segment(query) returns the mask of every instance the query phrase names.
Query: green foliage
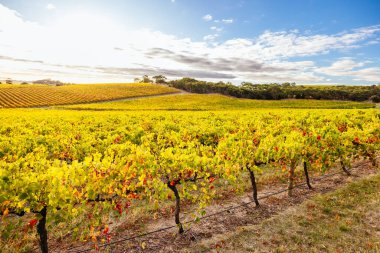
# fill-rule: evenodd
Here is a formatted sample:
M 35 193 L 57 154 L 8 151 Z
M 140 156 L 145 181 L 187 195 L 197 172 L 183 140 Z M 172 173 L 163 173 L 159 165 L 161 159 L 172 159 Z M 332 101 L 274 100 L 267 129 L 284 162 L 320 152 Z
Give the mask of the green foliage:
M 177 185 L 181 199 L 199 204 L 200 213 L 216 194 L 212 184 L 216 180 L 223 180 L 238 189 L 242 189 L 243 167 L 248 166 L 254 170 L 260 170 L 258 164 L 265 163 L 279 169 L 292 167 L 296 163 L 306 159 L 313 170 L 327 171 L 334 161 L 344 158 L 346 163 L 356 157 L 375 158 L 379 149 L 380 117 L 376 110 L 282 110 L 202 112 L 110 112 L 16 110 L 1 110 L 0 119 L 0 212 L 6 217 L 9 212 L 37 213 L 46 206 L 48 211 L 48 225 L 71 221 L 91 208 L 93 216 L 81 224 L 77 236 L 98 238 L 96 230 L 107 224 L 107 220 L 101 219 L 106 214 L 121 215 L 127 208 L 133 208 L 133 199 L 139 199 L 152 203 L 160 203 L 174 196 L 167 184 Z
M 153 83 L 153 80 L 149 78 L 149 76 L 148 75 L 144 75 L 141 80 L 140 83 Z
M 293 83 L 288 82 L 280 84 L 276 83 L 268 84 L 253 84 L 248 82 L 244 82 L 239 86 L 235 86 L 229 83 L 219 82 L 211 82 L 201 81 L 190 78 L 181 78 L 183 79 L 175 80 L 168 83 L 173 87 L 195 93 L 218 93 L 240 98 L 261 99 L 269 100 L 288 99 L 313 99 L 336 100 L 368 101 L 373 95 L 380 96 L 380 90 L 379 86 L 371 85 L 373 86 L 333 86 L 301 85 L 297 86 Z
M 167 78 L 165 76 L 161 75 L 157 75 L 152 77 L 153 78 L 155 83 L 160 84 L 164 84 L 168 82 L 166 82 Z

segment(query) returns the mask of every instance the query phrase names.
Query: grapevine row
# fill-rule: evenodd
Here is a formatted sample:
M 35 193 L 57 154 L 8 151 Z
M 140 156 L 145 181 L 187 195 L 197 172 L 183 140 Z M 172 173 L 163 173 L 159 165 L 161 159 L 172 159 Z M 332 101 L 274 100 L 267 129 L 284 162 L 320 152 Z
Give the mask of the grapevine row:
M 132 97 L 152 95 L 178 92 L 177 90 L 169 87 L 149 84 L 105 84 L 103 85 L 95 84 L 93 85 L 71 85 L 55 87 L 55 86 L 30 85 L 22 86 L 17 86 L 13 88 L 0 88 L 0 108 L 34 107 L 41 106 L 58 105 L 103 101 Z
M 104 217 L 106 213 L 120 214 L 133 207 L 133 203 L 137 199 L 156 204 L 169 199 L 176 199 L 175 221 L 181 234 L 183 227 L 179 217 L 182 200 L 198 202 L 200 213 L 217 194 L 213 183 L 218 180 L 229 183 L 237 190 L 242 189 L 246 183 L 244 175 L 248 173 L 253 189 L 253 198 L 258 206 L 256 175 L 263 165 L 289 174 L 288 195 L 292 194 L 296 168 L 301 162 L 306 175 L 310 169 L 325 172 L 338 162 L 344 170 L 351 165 L 351 161 L 357 158 L 369 159 L 376 167 L 376 156 L 379 149 L 380 114 L 373 110 L 343 110 L 299 111 L 285 110 L 230 112 L 157 112 L 153 113 L 87 112 L 50 111 L 46 112 L 11 111 L 3 110 L 1 115 L 0 136 L 0 211 L 4 217 L 10 214 L 24 215 L 31 212 L 38 215 L 28 223 L 30 227 L 37 225 L 42 252 L 47 252 L 47 224 L 68 221 L 87 213 L 90 208 L 94 213 L 88 216 L 88 224 L 82 224 L 83 234 L 89 234 L 95 242 L 102 234 L 109 234 Z

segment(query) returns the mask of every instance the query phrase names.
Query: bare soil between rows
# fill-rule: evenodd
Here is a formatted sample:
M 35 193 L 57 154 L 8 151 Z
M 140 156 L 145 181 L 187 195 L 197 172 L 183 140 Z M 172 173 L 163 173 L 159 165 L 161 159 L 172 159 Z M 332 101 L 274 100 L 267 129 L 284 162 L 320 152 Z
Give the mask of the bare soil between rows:
M 284 211 L 293 206 L 298 205 L 304 201 L 318 194 L 323 194 L 334 190 L 348 183 L 369 175 L 378 173 L 379 170 L 370 165 L 369 161 L 358 161 L 353 164 L 352 175 L 348 176 L 343 172 L 318 180 L 318 178 L 311 178 L 311 182 L 313 186 L 312 190 L 308 189 L 306 185 L 293 189 L 293 196 L 289 197 L 286 192 L 281 193 L 267 198 L 260 201 L 261 206 L 257 208 L 254 203 L 244 204 L 252 201 L 252 192 L 247 192 L 240 196 L 231 196 L 227 199 L 214 201 L 213 204 L 206 208 L 207 215 L 231 208 L 243 204 L 242 206 L 205 219 L 202 219 L 198 222 L 185 225 L 185 232 L 179 235 L 176 227 L 159 232 L 129 240 L 124 239 L 137 236 L 144 233 L 175 225 L 173 217 L 156 220 L 145 220 L 138 224 L 134 224 L 122 223 L 118 225 L 126 229 L 121 232 L 111 232 L 113 242 L 119 242 L 106 246 L 99 244 L 100 248 L 97 251 L 93 243 L 80 244 L 79 242 L 74 245 L 64 245 L 57 242 L 53 242 L 50 248 L 52 252 L 79 252 L 82 250 L 91 249 L 85 252 L 111 252 L 115 253 L 134 252 L 190 252 L 193 247 L 204 240 L 209 240 L 219 235 L 235 231 L 239 227 L 250 225 L 256 225 Z M 279 191 L 286 188 L 286 184 L 278 182 L 264 185 L 259 191 L 259 197 Z M 181 214 L 181 222 L 191 220 L 190 215 Z M 332 174 L 342 170 L 336 168 L 328 172 Z M 187 205 L 183 205 L 181 211 L 187 211 Z M 145 224 L 144 228 L 140 225 Z

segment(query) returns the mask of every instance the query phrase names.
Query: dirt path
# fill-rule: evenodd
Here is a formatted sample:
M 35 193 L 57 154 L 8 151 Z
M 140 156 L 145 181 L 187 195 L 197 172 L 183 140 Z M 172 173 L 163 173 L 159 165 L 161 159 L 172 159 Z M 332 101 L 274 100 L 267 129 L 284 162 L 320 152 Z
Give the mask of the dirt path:
M 261 208 L 255 208 L 254 204 L 243 204 L 251 201 L 251 193 L 247 192 L 242 196 L 229 199 L 216 201 L 206 209 L 208 214 L 215 213 L 235 206 L 242 205 L 242 206 L 202 220 L 200 222 L 186 225 L 184 234 L 179 235 L 175 226 L 170 229 L 129 240 L 123 240 L 126 238 L 135 236 L 145 232 L 156 230 L 174 225 L 173 218 L 148 221 L 140 221 L 146 223 L 146 227 L 142 230 L 136 229 L 127 229 L 122 232 L 113 235 L 113 242 L 120 241 L 119 242 L 106 247 L 101 248 L 99 252 L 189 252 L 194 247 L 205 241 L 209 241 L 218 238 L 218 235 L 232 232 L 240 227 L 250 225 L 256 225 L 273 216 L 284 211 L 293 206 L 299 204 L 317 194 L 321 194 L 332 191 L 341 186 L 365 176 L 372 174 L 378 173 L 378 169 L 370 167 L 368 162 L 364 161 L 355 162 L 352 176 L 348 176 L 343 173 L 338 173 L 330 177 L 327 177 L 322 180 L 311 180 L 315 190 L 310 190 L 305 186 L 294 189 L 294 196 L 290 198 L 286 192 L 273 196 L 261 201 Z M 269 185 L 259 191 L 259 197 L 284 189 L 287 185 L 278 183 Z M 70 251 L 69 248 L 51 249 L 55 252 L 78 252 L 81 250 L 91 248 L 91 244 L 88 244 Z M 193 219 L 188 215 L 182 215 L 181 220 L 185 221 Z M 335 174 L 338 170 L 329 172 Z M 93 250 L 87 252 L 97 252 Z

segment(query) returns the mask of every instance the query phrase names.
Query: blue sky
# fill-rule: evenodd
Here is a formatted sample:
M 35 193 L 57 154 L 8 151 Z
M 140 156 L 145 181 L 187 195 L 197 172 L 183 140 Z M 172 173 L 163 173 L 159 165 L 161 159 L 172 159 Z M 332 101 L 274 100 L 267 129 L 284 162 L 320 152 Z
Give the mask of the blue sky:
M 172 79 L 187 76 L 214 81 L 228 81 L 238 84 L 242 81 L 261 82 L 332 83 L 361 84 L 380 83 L 380 0 L 347 1 L 337 0 L 270 0 L 264 1 L 230 0 L 84 0 L 49 1 L 37 0 L 0 0 L 0 80 L 8 77 L 27 80 L 50 78 L 73 82 L 108 82 L 131 81 L 136 76 L 162 74 Z

